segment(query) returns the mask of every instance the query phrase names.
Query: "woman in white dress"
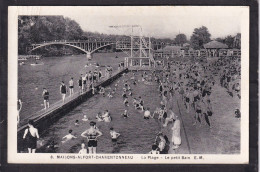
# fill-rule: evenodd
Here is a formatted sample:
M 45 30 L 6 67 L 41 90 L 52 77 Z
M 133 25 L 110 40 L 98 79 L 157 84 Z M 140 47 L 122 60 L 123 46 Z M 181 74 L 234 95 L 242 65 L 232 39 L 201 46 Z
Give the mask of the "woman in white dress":
M 176 119 L 174 123 L 173 122 L 172 133 L 172 137 L 173 149 L 177 149 L 181 144 L 181 140 L 180 129 L 181 128 L 180 121 L 177 116 Z

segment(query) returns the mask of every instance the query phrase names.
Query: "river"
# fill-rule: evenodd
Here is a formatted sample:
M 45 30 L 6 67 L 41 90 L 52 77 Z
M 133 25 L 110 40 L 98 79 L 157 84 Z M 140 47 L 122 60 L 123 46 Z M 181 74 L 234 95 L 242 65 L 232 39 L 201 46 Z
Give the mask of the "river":
M 74 79 L 74 85 L 77 86 L 77 81 L 79 78 L 80 74 L 85 74 L 86 70 L 85 66 L 87 62 L 88 63 L 92 63 L 96 62 L 102 65 L 110 65 L 116 69 L 119 61 L 124 61 L 125 54 L 121 53 L 94 53 L 91 61 L 87 61 L 86 55 L 80 55 L 56 57 L 43 57 L 40 61 L 44 63 L 44 65 L 32 66 L 30 64 L 35 62 L 31 60 L 25 61 L 25 65 L 18 66 L 18 96 L 22 101 L 22 109 L 20 113 L 21 120 L 22 120 L 32 115 L 36 112 L 44 108 L 43 101 L 42 92 L 44 87 L 47 88 L 50 94 L 50 105 L 60 100 L 61 100 L 59 89 L 61 81 L 64 81 L 67 86 L 71 77 L 75 78 Z M 76 86 L 75 91 L 79 90 Z M 116 55 L 120 58 L 115 58 Z M 104 71 L 104 68 L 100 68 Z

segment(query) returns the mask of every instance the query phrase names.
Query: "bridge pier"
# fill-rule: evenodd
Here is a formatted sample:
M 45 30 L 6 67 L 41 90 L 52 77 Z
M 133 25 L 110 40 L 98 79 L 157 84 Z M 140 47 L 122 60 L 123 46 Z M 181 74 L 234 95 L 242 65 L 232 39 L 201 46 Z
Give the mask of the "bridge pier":
M 90 52 L 87 52 L 86 56 L 88 60 L 91 60 L 92 58 L 92 56 Z

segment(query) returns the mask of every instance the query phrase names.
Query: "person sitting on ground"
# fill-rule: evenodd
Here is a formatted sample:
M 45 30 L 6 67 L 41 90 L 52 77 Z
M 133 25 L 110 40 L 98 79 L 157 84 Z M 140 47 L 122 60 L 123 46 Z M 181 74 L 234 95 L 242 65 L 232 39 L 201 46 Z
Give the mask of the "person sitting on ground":
M 155 144 L 152 145 L 152 150 L 147 154 L 160 154 L 160 151 L 158 151 L 158 146 Z
M 81 149 L 78 154 L 87 154 L 87 150 L 85 144 L 86 143 L 82 143 L 81 145 Z
M 169 113 L 169 117 L 166 118 L 165 121 L 164 125 L 162 126 L 166 127 L 167 126 L 169 122 L 174 122 L 174 121 L 176 117 L 176 116 L 173 111 L 171 107 L 168 112 Z
M 82 121 L 88 121 L 87 115 L 84 115 Z
M 113 142 L 117 142 L 117 138 L 121 135 L 115 131 L 113 127 L 110 128 L 110 133 L 112 141 Z
M 70 129 L 69 132 L 69 134 L 63 137 L 61 142 L 64 143 L 72 139 L 77 138 L 76 136 L 72 135 L 72 131 L 74 131 Z
M 129 116 L 126 109 L 125 111 L 124 109 L 124 113 L 120 114 L 125 118 L 128 118 Z

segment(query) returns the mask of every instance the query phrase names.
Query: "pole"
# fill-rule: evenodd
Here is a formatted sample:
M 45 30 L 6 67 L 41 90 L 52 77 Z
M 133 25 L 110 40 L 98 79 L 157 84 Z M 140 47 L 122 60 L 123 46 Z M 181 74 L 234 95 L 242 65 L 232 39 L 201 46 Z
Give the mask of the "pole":
M 140 39 L 140 54 L 139 56 L 141 59 L 142 55 L 142 45 L 141 34 L 141 30 L 140 33 L 140 37 L 139 35 Z
M 131 59 L 133 56 L 133 26 L 130 28 L 132 29 L 131 36 Z
M 151 46 L 150 35 L 149 37 L 149 59 L 150 57 L 151 50 Z

